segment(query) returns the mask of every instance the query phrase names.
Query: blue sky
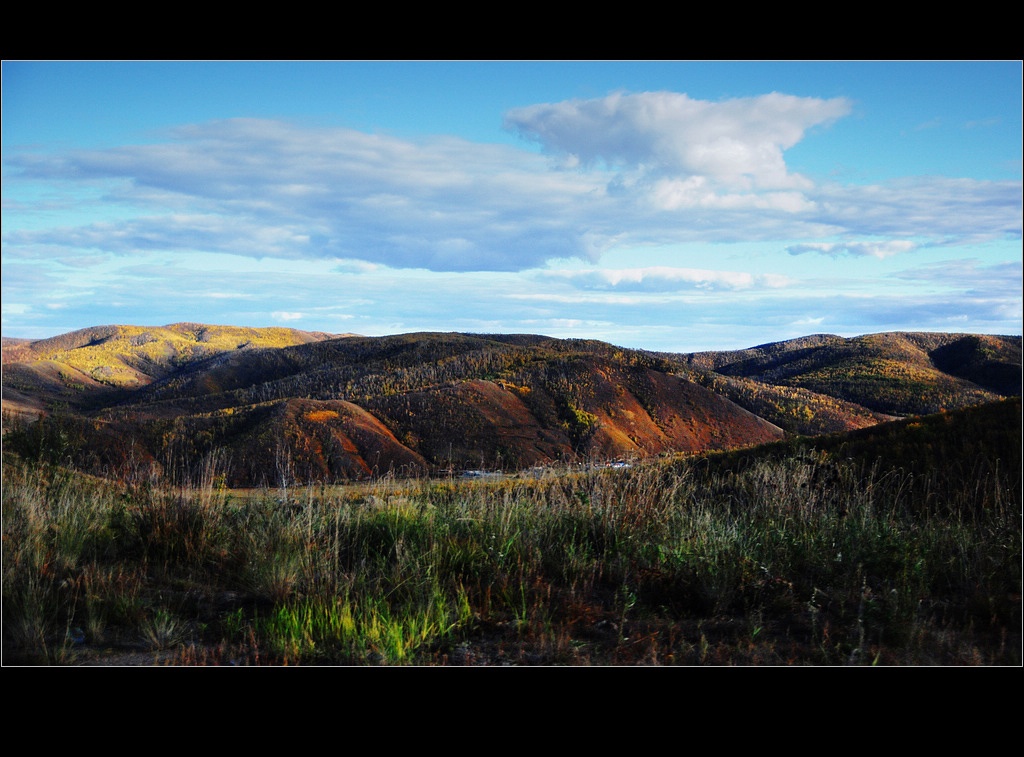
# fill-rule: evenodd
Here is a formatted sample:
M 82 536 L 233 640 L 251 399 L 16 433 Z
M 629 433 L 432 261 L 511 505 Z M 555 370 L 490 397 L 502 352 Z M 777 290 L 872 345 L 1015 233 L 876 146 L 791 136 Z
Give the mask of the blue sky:
M 857 334 L 902 330 L 1013 334 L 1022 333 L 1022 61 L 239 61 L 4 61 L 2 72 L 2 335 L 40 338 L 99 324 L 162 325 L 182 321 L 376 335 L 422 331 L 532 333 L 603 340 L 622 346 L 678 352 L 741 348 L 814 333 Z

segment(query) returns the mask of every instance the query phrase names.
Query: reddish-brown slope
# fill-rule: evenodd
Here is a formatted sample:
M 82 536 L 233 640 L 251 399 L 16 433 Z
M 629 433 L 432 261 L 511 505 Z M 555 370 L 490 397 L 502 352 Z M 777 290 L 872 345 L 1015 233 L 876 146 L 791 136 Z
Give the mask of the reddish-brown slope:
M 252 410 L 260 418 L 254 423 L 243 423 L 242 431 L 231 436 L 229 460 L 225 464 L 227 480 L 233 485 L 277 485 L 283 483 L 331 482 L 366 478 L 392 472 L 399 475 L 422 475 L 429 468 L 422 456 L 406 447 L 375 416 L 347 401 L 286 400 L 275 404 L 272 412 Z
M 784 436 L 782 430 L 710 391 L 684 379 L 649 369 L 625 370 L 605 363 L 586 361 L 574 366 L 564 386 L 534 380 L 531 385 L 473 379 L 454 385 L 377 399 L 369 406 L 405 444 L 436 466 L 459 468 L 520 468 L 573 459 L 641 458 L 673 451 L 691 452 L 724 449 L 779 440 Z
M 379 398 L 370 403 L 369 409 L 387 422 L 403 442 L 439 468 L 521 468 L 567 458 L 571 451 L 568 437 L 559 429 L 545 427 L 525 404 L 519 391 L 485 380 L 471 380 L 443 387 Z
M 695 452 L 745 446 L 781 439 L 784 435 L 782 430 L 724 398 L 688 380 L 648 368 L 626 372 L 611 366 L 593 366 L 587 391 L 580 401 L 581 409 L 596 417 L 595 428 L 585 447 L 586 454 L 596 458 L 644 457 L 667 452 Z

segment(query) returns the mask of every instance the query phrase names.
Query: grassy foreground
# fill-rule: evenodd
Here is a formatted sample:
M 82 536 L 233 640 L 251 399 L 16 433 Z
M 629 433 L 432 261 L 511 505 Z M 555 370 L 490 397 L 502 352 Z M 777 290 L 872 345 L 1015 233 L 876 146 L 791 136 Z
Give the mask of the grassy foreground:
M 487 480 L 381 480 L 368 485 L 257 491 L 246 496 L 210 487 L 185 490 L 117 486 L 45 464 L 3 460 L 3 661 L 7 664 L 294 665 L 1021 665 L 1021 473 L 986 464 L 970 476 L 908 473 L 811 450 L 782 459 L 752 458 L 725 466 L 706 459 L 679 459 L 640 466 Z

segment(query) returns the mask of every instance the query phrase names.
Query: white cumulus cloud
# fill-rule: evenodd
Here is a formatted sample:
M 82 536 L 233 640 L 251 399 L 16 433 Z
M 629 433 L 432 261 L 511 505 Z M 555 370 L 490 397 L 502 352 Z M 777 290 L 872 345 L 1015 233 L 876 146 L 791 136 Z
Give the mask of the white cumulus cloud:
M 505 127 L 543 145 L 548 151 L 565 155 L 584 165 L 599 163 L 615 168 L 635 169 L 678 178 L 701 177 L 714 184 L 740 190 L 792 188 L 809 188 L 808 180 L 788 172 L 782 152 L 798 143 L 809 128 L 831 122 L 850 113 L 852 106 L 846 98 L 820 99 L 775 93 L 715 102 L 692 99 L 684 93 L 666 92 L 614 93 L 602 98 L 533 105 L 508 111 L 505 118 Z

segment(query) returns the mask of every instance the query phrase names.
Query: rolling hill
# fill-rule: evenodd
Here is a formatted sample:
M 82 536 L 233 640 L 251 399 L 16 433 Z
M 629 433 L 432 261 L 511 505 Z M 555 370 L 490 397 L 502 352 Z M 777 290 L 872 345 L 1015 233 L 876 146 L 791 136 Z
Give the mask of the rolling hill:
M 113 402 L 127 390 L 137 389 L 189 366 L 195 366 L 224 353 L 263 347 L 277 348 L 332 338 L 336 335 L 282 328 L 246 328 L 188 323 L 180 323 L 161 327 L 146 327 L 111 325 L 87 328 L 43 340 L 4 339 L 2 353 L 4 410 L 37 413 L 57 403 L 86 408 Z
M 912 332 L 872 334 L 850 338 L 827 335 L 816 335 L 737 351 L 695 353 L 686 357 L 687 364 L 707 369 L 722 376 L 750 379 L 778 387 L 804 389 L 865 407 L 875 412 L 897 416 L 916 415 L 984 403 L 998 397 L 1021 393 L 1021 337 Z
M 555 462 L 639 459 L 666 453 L 722 451 L 779 441 L 794 435 L 820 435 L 866 428 L 900 417 L 984 404 L 1021 393 L 1021 338 L 916 332 L 868 335 L 854 338 L 818 335 L 736 351 L 677 354 L 625 349 L 594 340 L 565 340 L 526 334 L 419 333 L 380 337 L 176 323 L 162 328 L 106 326 L 39 341 L 3 340 L 4 449 L 60 457 L 86 470 L 129 478 L 159 475 L 183 483 L 213 476 L 231 486 L 349 480 L 387 473 L 420 474 L 469 469 L 517 470 Z

